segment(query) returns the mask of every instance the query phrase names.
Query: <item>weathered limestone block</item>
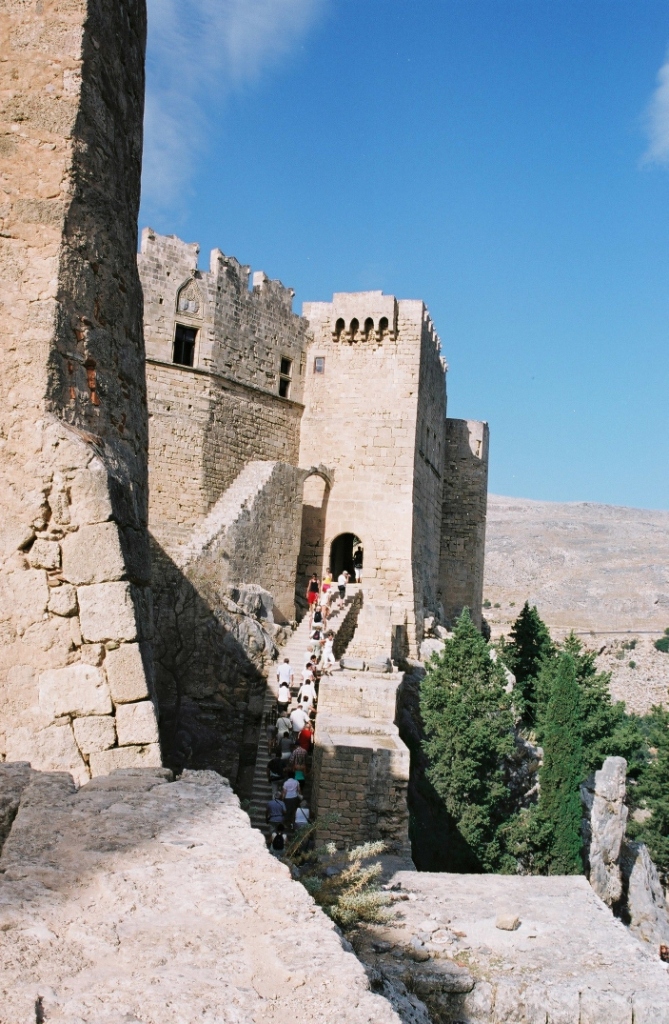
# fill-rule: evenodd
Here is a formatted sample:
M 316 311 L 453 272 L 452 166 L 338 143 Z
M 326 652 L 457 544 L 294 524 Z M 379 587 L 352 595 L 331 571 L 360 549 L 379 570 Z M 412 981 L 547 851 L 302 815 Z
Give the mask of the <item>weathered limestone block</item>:
M 93 716 L 74 719 L 73 727 L 76 743 L 83 754 L 90 754 L 106 750 L 114 746 L 116 739 L 116 734 L 114 718 L 110 715 L 103 716 Z
M 109 774 L 118 769 L 127 769 L 139 767 L 160 767 L 162 763 L 159 744 L 155 743 L 143 746 L 122 746 L 99 752 L 90 754 L 90 770 L 93 777 Z
M 99 458 L 94 457 L 86 469 L 79 472 L 74 476 L 71 484 L 72 506 L 75 521 L 81 525 L 102 523 L 112 518 L 113 511 L 109 487 L 107 470 Z
M 68 617 L 74 615 L 77 611 L 77 598 L 75 588 L 69 584 L 65 584 L 49 590 L 48 612 L 63 617 Z
M 158 731 L 155 712 L 153 704 L 149 699 L 138 703 L 123 704 L 116 708 L 116 727 L 119 746 L 126 746 L 158 743 Z
M 105 661 L 105 668 L 112 698 L 116 705 L 130 703 L 144 700 L 149 697 L 149 693 L 140 645 L 136 643 L 126 643 L 121 645 L 116 649 L 108 652 Z
M 32 727 L 20 727 L 13 730 L 7 735 L 7 761 L 28 761 L 35 770 L 52 771 L 56 766 L 71 773 L 78 785 L 83 785 L 89 778 L 89 773 L 75 740 L 72 728 L 68 720 L 64 720 L 39 730 Z
M 625 833 L 628 812 L 624 802 L 626 790 L 626 760 L 620 757 L 611 757 L 606 759 L 601 770 L 595 773 L 594 786 L 590 816 L 590 848 L 589 852 L 590 872 L 590 883 L 595 891 L 608 906 L 614 906 L 622 896 L 622 881 L 619 863 L 621 847 Z M 588 786 L 583 787 L 587 795 Z
M 20 796 L 30 779 L 31 773 L 30 765 L 24 761 L 10 764 L 0 764 L 0 854 L 19 806 Z
M 97 584 L 121 579 L 126 573 L 125 561 L 120 542 L 118 526 L 113 521 L 81 527 L 77 532 L 69 534 L 62 542 L 63 576 L 71 583 L 77 585 Z
M 28 555 L 28 559 L 32 567 L 36 569 L 56 570 L 61 566 L 61 551 L 59 543 L 43 539 L 37 539 L 32 546 Z
M 130 583 L 125 582 L 110 582 L 79 587 L 77 592 L 80 611 L 82 634 L 87 642 L 102 642 L 112 640 L 133 641 L 137 639 L 137 626 L 135 610 Z
M 426 661 L 430 659 L 433 655 L 437 655 L 443 652 L 445 644 L 443 640 L 432 638 L 425 638 L 420 645 L 420 656 L 421 660 Z
M 49 590 L 45 570 L 32 570 L 11 572 L 6 576 L 0 589 L 0 606 L 2 610 L 2 618 L 13 622 L 17 630 L 24 630 L 42 618 L 46 612 L 49 598 Z
M 657 871 L 646 846 L 626 839 L 622 845 L 621 864 L 622 875 L 626 884 L 627 892 L 626 906 L 629 917 L 629 927 L 641 939 L 656 946 L 669 943 L 669 908 Z
M 94 666 L 83 664 L 76 664 L 61 669 L 44 672 L 39 676 L 39 701 L 41 709 L 53 719 L 69 715 L 75 716 L 106 715 L 111 714 L 112 706 L 108 686 L 103 672 Z

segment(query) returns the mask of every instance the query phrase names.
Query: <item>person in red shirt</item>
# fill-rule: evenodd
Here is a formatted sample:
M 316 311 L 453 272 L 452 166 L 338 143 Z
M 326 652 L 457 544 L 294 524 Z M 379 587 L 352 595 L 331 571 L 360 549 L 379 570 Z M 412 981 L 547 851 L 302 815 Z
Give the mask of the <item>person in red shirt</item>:
M 314 731 L 311 722 L 308 722 L 300 732 L 298 738 L 298 746 L 310 753 L 313 747 Z

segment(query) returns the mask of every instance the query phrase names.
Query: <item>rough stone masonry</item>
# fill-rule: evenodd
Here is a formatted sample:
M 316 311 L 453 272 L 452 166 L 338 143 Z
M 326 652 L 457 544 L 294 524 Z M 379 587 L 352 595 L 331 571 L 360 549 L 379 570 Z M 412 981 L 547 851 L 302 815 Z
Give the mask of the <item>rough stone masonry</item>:
M 151 700 L 151 611 L 147 524 L 147 423 L 141 293 L 135 258 L 141 160 L 146 20 L 143 0 L 8 1 L 0 6 L 0 161 L 0 270 L 4 349 L 3 397 L 0 406 L 0 759 L 30 760 L 37 769 L 67 768 L 79 782 L 118 766 L 160 763 L 155 712 Z

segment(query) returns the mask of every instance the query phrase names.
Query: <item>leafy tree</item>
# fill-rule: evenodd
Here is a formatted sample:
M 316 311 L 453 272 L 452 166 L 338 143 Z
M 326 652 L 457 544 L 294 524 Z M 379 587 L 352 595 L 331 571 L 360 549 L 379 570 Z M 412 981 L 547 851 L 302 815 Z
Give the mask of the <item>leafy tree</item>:
M 665 883 L 669 877 L 669 712 L 656 705 L 645 718 L 643 723 L 647 730 L 651 754 L 650 762 L 641 775 L 638 785 L 634 787 L 634 795 L 635 803 L 640 804 L 652 812 L 650 818 L 643 822 L 629 821 L 628 832 L 632 837 L 645 843 Z
M 543 676 L 550 675 L 550 692 L 543 725 L 544 760 L 540 772 L 540 800 L 538 810 L 540 822 L 548 826 L 547 832 L 546 866 L 549 874 L 579 874 L 583 869 L 580 855 L 581 845 L 581 808 L 579 786 L 584 776 L 580 696 L 574 660 L 568 653 L 562 652 L 559 657 L 546 664 L 542 672 Z
M 539 615 L 536 606 L 530 607 L 526 601 L 510 632 L 510 641 L 503 646 L 502 655 L 516 678 L 515 697 L 517 706 L 521 700 L 523 706 L 518 708 L 527 726 L 534 726 L 536 722 L 536 680 L 543 660 L 553 652 L 553 646 L 549 632 Z
M 513 718 L 502 665 L 490 659 L 490 649 L 465 610 L 457 623 L 452 639 L 446 642 L 443 652 L 428 663 L 426 676 L 422 682 L 420 703 L 426 736 L 423 747 L 430 762 L 426 774 L 456 824 L 463 841 L 472 853 L 468 870 L 493 871 L 499 866 L 502 855 L 498 831 L 508 815 L 509 792 L 504 779 L 504 759 L 513 749 Z

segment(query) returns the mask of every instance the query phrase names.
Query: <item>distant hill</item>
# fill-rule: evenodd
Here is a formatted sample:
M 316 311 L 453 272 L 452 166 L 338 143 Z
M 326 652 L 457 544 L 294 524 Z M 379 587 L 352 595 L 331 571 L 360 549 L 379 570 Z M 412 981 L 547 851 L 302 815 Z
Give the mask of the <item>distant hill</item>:
M 484 596 L 494 606 L 483 612 L 497 634 L 514 619 L 525 600 L 535 605 L 546 622 L 558 630 L 567 629 L 602 631 L 660 632 L 669 625 L 669 513 L 587 503 L 552 503 L 489 495 Z
M 494 637 L 507 632 L 526 599 L 537 607 L 556 640 L 574 628 L 588 648 L 598 651 L 598 669 L 612 672 L 610 688 L 613 698 L 625 700 L 628 709 L 642 714 L 659 702 L 669 708 L 669 656 L 654 649 L 654 641 L 669 625 L 669 513 L 586 503 L 551 503 L 489 495 L 484 598 L 491 606 L 483 609 Z

